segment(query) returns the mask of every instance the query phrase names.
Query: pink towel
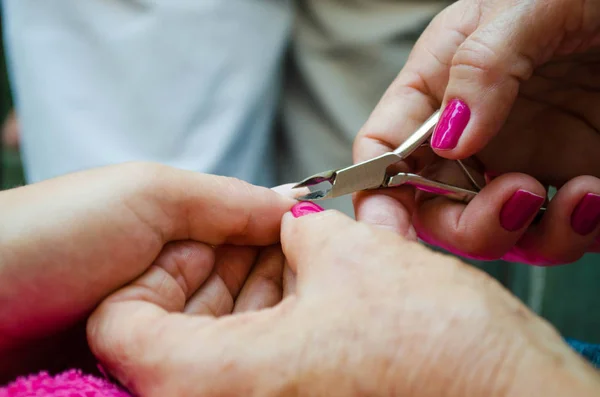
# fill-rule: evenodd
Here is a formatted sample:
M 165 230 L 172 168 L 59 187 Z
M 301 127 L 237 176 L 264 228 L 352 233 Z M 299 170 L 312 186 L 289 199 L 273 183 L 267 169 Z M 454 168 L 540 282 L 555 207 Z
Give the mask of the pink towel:
M 108 380 L 95 377 L 91 375 L 87 375 L 78 370 L 72 369 L 57 375 L 53 376 L 46 372 L 42 372 L 36 375 L 21 377 L 10 384 L 0 389 L 0 397 L 131 397 L 131 395 L 112 383 Z

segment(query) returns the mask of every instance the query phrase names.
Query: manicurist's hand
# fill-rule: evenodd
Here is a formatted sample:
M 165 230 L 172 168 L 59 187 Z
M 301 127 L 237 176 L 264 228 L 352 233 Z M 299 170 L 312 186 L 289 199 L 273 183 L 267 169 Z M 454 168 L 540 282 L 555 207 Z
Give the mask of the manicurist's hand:
M 0 363 L 0 375 L 4 377 L 48 365 L 43 360 L 45 356 L 55 359 L 67 354 L 65 349 L 74 342 L 65 332 L 81 321 L 109 294 L 148 271 L 154 275 L 160 269 L 171 271 L 193 269 L 195 276 L 222 301 L 206 300 L 205 310 L 216 313 L 230 310 L 231 303 L 221 296 L 225 291 L 237 297 L 253 266 L 259 259 L 257 248 L 278 243 L 281 217 L 296 201 L 268 189 L 252 186 L 234 179 L 199 174 L 151 164 L 127 164 L 83 172 L 0 193 Z M 250 307 L 262 307 L 265 300 L 282 298 L 246 292 L 239 305 Z
M 593 396 L 600 392 L 600 380 L 596 372 L 568 348 L 556 332 L 488 276 L 450 257 L 434 253 L 417 243 L 410 242 L 389 231 L 358 223 L 336 212 L 324 212 L 296 218 L 287 213 L 282 224 L 282 244 L 286 259 L 296 278 L 295 289 L 278 304 L 266 309 L 210 313 L 197 306 L 197 296 L 205 294 L 205 280 L 194 266 L 167 267 L 159 262 L 131 284 L 109 296 L 91 317 L 88 326 L 88 338 L 93 351 L 108 370 L 138 396 L 194 395 L 211 396 L 235 395 L 254 396 L 387 396 L 394 395 L 427 397 L 474 396 Z M 284 280 L 284 262 L 281 257 L 272 266 L 270 274 Z M 318 211 L 313 205 L 302 204 L 305 213 Z
M 395 199 L 380 193 L 359 196 L 355 205 L 359 219 L 372 223 L 386 224 L 385 212 L 396 218 L 409 218 L 420 238 L 461 255 L 484 259 L 504 258 L 542 265 L 573 262 L 586 252 L 600 250 L 600 222 L 600 94 L 600 2 L 579 0 L 459 0 L 437 16 L 419 39 L 406 65 L 386 93 L 357 138 L 355 144 L 355 161 L 363 161 L 396 147 L 437 109 L 442 108 L 443 114 L 431 140 L 434 153 L 448 160 L 464 159 L 482 185 L 486 175 L 488 184 L 469 205 L 456 204 L 440 197 L 419 197 L 415 208 L 412 193 L 396 194 Z M 426 172 L 433 178 L 471 188 L 455 162 L 442 160 L 434 163 Z M 548 184 L 559 188 L 541 223 L 531 226 L 536 214 L 544 204 Z M 419 158 L 423 164 L 430 164 L 430 155 Z

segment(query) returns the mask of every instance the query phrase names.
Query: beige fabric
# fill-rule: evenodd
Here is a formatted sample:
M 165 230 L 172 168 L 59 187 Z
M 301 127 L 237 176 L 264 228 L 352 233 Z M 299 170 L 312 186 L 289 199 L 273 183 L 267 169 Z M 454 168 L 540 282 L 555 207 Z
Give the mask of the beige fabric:
M 351 164 L 351 148 L 355 136 L 386 89 L 403 66 L 416 39 L 434 15 L 446 6 L 448 1 L 356 0 L 296 0 L 297 18 L 293 36 L 292 61 L 286 77 L 283 110 L 283 146 L 280 177 L 281 182 L 296 181 L 316 172 Z M 351 199 L 346 198 L 325 202 L 327 207 L 339 209 L 352 215 Z

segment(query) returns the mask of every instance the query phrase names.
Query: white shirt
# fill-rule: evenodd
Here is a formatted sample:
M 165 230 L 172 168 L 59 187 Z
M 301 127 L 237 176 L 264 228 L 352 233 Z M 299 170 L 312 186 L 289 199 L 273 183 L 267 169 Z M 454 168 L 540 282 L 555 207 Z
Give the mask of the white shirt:
M 282 58 L 288 39 L 293 16 L 289 1 L 283 0 L 4 0 L 5 30 L 11 73 L 23 135 L 23 152 L 28 182 L 34 182 L 81 169 L 134 160 L 156 161 L 187 169 L 234 176 L 257 184 L 270 185 L 275 183 L 276 160 L 272 126 L 279 98 Z

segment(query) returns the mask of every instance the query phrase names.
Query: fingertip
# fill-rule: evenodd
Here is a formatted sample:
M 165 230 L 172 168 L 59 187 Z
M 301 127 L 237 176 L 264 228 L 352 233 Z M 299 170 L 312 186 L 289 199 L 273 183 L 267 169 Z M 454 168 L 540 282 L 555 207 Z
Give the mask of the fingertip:
M 458 98 L 453 98 L 447 104 L 441 114 L 431 139 L 431 146 L 440 156 L 448 158 L 447 156 L 453 157 L 456 155 L 455 151 L 463 134 L 469 123 L 471 118 L 471 111 L 466 102 Z
M 488 260 L 497 259 L 506 254 L 522 236 L 537 214 L 545 199 L 545 189 L 541 184 L 531 177 L 521 174 L 505 174 L 495 179 L 480 191 L 468 205 L 454 202 L 441 197 L 437 197 L 424 202 L 419 206 L 414 223 L 421 239 L 465 257 Z
M 514 232 L 522 229 L 528 225 L 539 211 L 546 199 L 544 196 L 536 194 L 524 189 L 518 189 L 503 205 L 500 212 L 500 223 L 504 229 L 510 232 Z
M 491 128 L 490 123 L 483 118 L 478 117 L 482 110 L 478 107 L 473 105 L 470 100 L 456 96 L 457 97 L 451 97 L 443 108 L 440 119 L 435 128 L 430 143 L 431 147 L 436 154 L 441 157 L 450 160 L 462 160 L 471 157 L 480 151 L 492 138 L 497 132 L 498 128 Z
M 296 240 L 296 238 L 288 237 L 296 233 L 294 230 L 297 225 L 298 218 L 302 218 L 325 211 L 322 207 L 315 203 L 311 202 L 298 202 L 282 217 L 281 232 L 281 240 L 285 252 L 285 246 L 290 244 Z
M 302 196 L 307 195 L 305 194 L 311 193 L 309 189 L 305 187 L 299 188 L 294 188 L 295 183 L 280 185 L 270 189 L 275 192 L 284 197 L 296 200 Z
M 571 218 L 571 226 L 576 233 L 582 236 L 586 236 L 598 230 L 600 223 L 600 194 L 592 193 L 586 193 L 578 203 L 573 212 Z
M 312 242 L 323 238 L 329 234 L 334 234 L 343 231 L 349 222 L 355 222 L 350 217 L 336 210 L 325 210 L 317 204 L 310 202 L 302 202 L 297 204 L 287 213 L 282 217 L 281 238 L 281 242 L 285 252 L 286 246 L 296 245 L 299 241 L 303 243 Z
M 528 227 L 538 214 L 541 208 L 547 199 L 547 193 L 546 189 L 540 182 L 528 175 L 516 173 L 510 173 L 499 176 L 491 181 L 486 187 L 487 194 L 497 196 L 500 205 L 497 210 L 499 223 L 504 230 L 511 233 L 522 231 Z
M 294 218 L 299 218 L 308 215 L 316 213 L 323 212 L 324 208 L 313 202 L 299 202 L 292 207 L 290 212 Z
M 433 145 L 440 156 L 452 160 L 467 158 L 482 150 L 498 133 L 504 125 L 512 109 L 519 92 L 521 82 L 527 80 L 533 71 L 535 61 L 532 56 L 522 56 L 530 51 L 520 47 L 522 43 L 506 41 L 506 36 L 499 33 L 505 28 L 501 18 L 492 18 L 491 20 L 481 23 L 477 27 L 456 50 L 450 63 L 449 78 L 444 95 L 444 103 L 448 104 L 444 111 L 445 118 L 441 118 L 452 122 L 441 125 L 441 131 L 447 131 L 447 134 L 440 134 L 438 139 L 440 145 Z M 517 36 L 525 32 L 518 29 L 513 33 Z
M 414 193 L 408 189 L 394 189 L 394 192 L 361 192 L 356 194 L 354 198 L 356 217 L 358 221 L 398 234 L 411 241 L 417 241 L 417 233 L 412 224 L 412 211 L 414 204 Z
M 295 216 L 291 211 L 285 214 L 282 221 L 281 238 L 281 244 L 283 252 L 291 270 L 297 274 L 306 274 L 306 269 L 316 266 L 327 266 L 332 264 L 323 262 L 320 257 L 325 249 L 340 249 L 333 241 L 348 231 L 353 220 L 340 212 L 333 210 L 323 211 L 321 207 L 313 205 L 308 207 L 297 205 Z M 301 285 L 304 278 L 300 277 L 298 281 Z
M 542 219 L 535 227 L 528 230 L 518 243 L 520 252 L 527 255 L 521 262 L 544 265 L 555 265 L 575 262 L 587 252 L 592 252 L 596 250 L 594 240 L 598 238 L 600 231 L 600 180 L 591 176 L 580 176 L 564 184 L 557 192 L 549 203 Z

